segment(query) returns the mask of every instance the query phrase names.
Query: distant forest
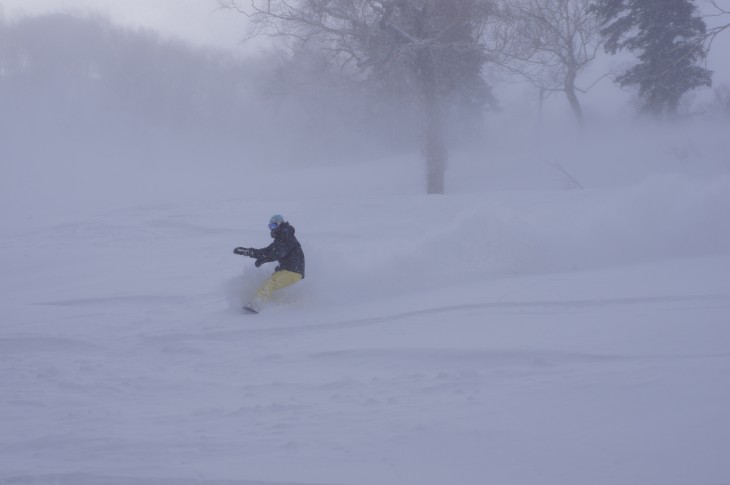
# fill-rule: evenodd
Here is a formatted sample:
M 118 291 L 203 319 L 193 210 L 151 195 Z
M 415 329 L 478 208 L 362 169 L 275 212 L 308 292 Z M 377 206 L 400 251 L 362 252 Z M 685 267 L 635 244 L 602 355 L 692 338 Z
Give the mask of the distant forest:
M 228 162 L 266 164 L 310 162 L 334 157 L 356 159 L 405 149 L 416 135 L 406 121 L 412 114 L 399 108 L 395 100 L 379 100 L 376 107 L 364 86 L 359 87 L 313 54 L 292 59 L 281 51 L 272 50 L 265 58 L 239 60 L 228 54 L 166 39 L 151 31 L 121 27 L 102 17 L 55 14 L 26 18 L 0 26 L 0 128 L 3 140 L 0 153 L 19 159 L 59 156 L 124 163 L 130 159 L 152 163 L 159 158 L 199 163 Z
M 334 41 L 311 36 L 303 45 L 282 44 L 255 58 L 237 58 L 230 54 L 163 38 L 151 31 L 122 27 L 99 15 L 51 14 L 0 22 L 0 156 L 22 161 L 62 156 L 87 161 L 154 163 L 160 159 L 185 163 L 232 163 L 258 166 L 320 162 L 324 163 L 354 161 L 418 151 L 441 163 L 448 148 L 482 139 L 485 114 L 511 109 L 493 95 L 491 83 L 528 83 L 541 100 L 555 93 L 568 101 L 578 121 L 583 119 L 580 88 L 588 87 L 579 74 L 599 52 L 627 50 L 635 46 L 618 27 L 611 30 L 611 17 L 632 12 L 592 11 L 588 2 L 580 0 L 509 0 L 502 11 L 484 9 L 484 25 L 475 25 L 473 15 L 461 18 L 465 30 L 448 38 L 458 55 L 445 51 L 434 58 L 433 96 L 441 97 L 439 106 L 417 102 L 429 90 L 412 73 L 423 73 L 430 66 L 410 43 L 397 41 L 404 33 L 381 22 L 382 38 L 362 45 L 370 52 L 351 52 L 352 59 L 343 59 L 342 46 L 352 45 L 347 38 Z M 543 36 L 532 39 L 537 27 L 526 20 L 534 13 L 530 8 L 561 3 L 587 6 L 576 11 L 586 28 L 583 57 L 576 55 L 576 72 L 557 69 Z M 640 64 L 612 77 L 616 83 L 637 89 L 643 97 L 639 108 L 658 113 L 681 111 L 680 100 L 685 91 L 657 93 L 654 85 L 645 87 Z M 712 73 L 700 63 L 706 53 L 695 41 L 687 50 L 686 85 L 676 89 L 709 88 Z M 730 90 L 721 79 L 712 105 L 699 110 L 730 114 Z M 428 109 L 438 109 L 438 133 L 424 123 Z M 694 16 L 694 29 L 704 35 L 718 35 L 722 30 L 706 30 Z M 437 22 L 445 22 L 453 12 L 441 12 Z M 480 2 L 472 0 L 459 4 L 477 8 Z M 603 24 L 588 15 L 603 14 Z M 443 190 L 443 183 L 434 185 L 436 193 Z M 269 25 L 262 19 L 252 26 Z

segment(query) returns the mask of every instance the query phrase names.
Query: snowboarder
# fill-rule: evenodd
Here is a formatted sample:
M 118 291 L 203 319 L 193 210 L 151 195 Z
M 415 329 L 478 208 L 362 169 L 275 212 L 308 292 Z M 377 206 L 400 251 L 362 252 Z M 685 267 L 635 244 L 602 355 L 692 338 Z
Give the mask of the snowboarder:
M 274 272 L 259 288 L 253 301 L 244 306 L 244 310 L 257 314 L 262 304 L 268 301 L 273 291 L 290 286 L 304 278 L 305 259 L 301 246 L 295 235 L 295 228 L 283 219 L 282 215 L 276 214 L 270 218 L 269 227 L 274 242 L 265 248 L 259 249 L 238 247 L 233 250 L 235 254 L 251 257 L 255 259 L 255 266 L 259 268 L 262 264 L 275 261 L 279 263 Z

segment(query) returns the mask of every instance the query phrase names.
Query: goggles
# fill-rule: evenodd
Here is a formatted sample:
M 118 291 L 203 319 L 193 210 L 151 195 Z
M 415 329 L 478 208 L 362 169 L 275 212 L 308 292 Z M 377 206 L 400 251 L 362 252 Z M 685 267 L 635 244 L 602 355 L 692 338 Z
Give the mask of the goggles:
M 278 228 L 279 224 L 275 222 L 273 222 L 269 224 L 268 227 L 270 230 L 274 230 L 274 229 Z

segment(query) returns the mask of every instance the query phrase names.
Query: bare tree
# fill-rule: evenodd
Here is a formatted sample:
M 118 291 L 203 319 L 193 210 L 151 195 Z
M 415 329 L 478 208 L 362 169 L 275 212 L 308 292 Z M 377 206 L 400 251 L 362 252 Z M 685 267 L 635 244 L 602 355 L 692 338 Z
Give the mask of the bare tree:
M 709 11 L 704 17 L 704 18 L 708 24 L 708 28 L 706 32 L 706 48 L 708 52 L 710 50 L 717 36 L 724 31 L 730 28 L 730 23 L 725 23 L 725 24 L 714 22 L 718 19 L 727 21 L 730 16 L 730 1 L 725 0 L 726 6 L 721 6 L 718 0 L 705 0 L 705 3 L 708 5 Z
M 343 69 L 348 69 L 361 75 L 386 78 L 401 75 L 400 83 L 419 93 L 417 98 L 424 114 L 425 127 L 424 148 L 426 160 L 427 192 L 431 195 L 444 193 L 444 177 L 447 155 L 444 137 L 442 97 L 455 89 L 466 76 L 479 76 L 481 65 L 487 60 L 481 39 L 486 20 L 492 10 L 492 0 L 251 0 L 244 6 L 240 0 L 221 0 L 221 5 L 249 15 L 253 35 L 263 34 L 290 38 L 298 47 L 316 44 L 339 60 Z
M 725 5 L 721 5 L 719 0 L 704 0 L 705 7 L 703 10 L 705 13 L 703 18 L 707 24 L 707 28 L 705 40 L 705 47 L 708 54 L 711 50 L 717 37 L 723 32 L 730 29 L 730 0 L 723 0 Z M 725 114 L 730 115 L 730 85 L 721 85 L 715 89 L 713 108 L 718 111 Z
M 494 57 L 498 64 L 508 71 L 528 81 L 541 91 L 541 99 L 554 92 L 564 92 L 578 122 L 583 123 L 583 112 L 577 94 L 591 88 L 581 89 L 577 84 L 578 75 L 586 69 L 595 58 L 601 43 L 599 22 L 591 12 L 591 0 L 508 0 L 502 4 L 499 21 L 495 22 L 491 31 Z

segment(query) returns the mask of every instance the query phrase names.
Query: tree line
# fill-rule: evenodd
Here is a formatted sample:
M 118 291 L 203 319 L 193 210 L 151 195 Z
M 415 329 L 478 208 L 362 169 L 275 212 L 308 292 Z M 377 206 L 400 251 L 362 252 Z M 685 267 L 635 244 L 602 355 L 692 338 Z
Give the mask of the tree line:
M 615 82 L 638 93 L 641 113 L 661 118 L 676 116 L 683 96 L 692 89 L 711 85 L 712 73 L 703 63 L 716 38 L 726 30 L 730 11 L 718 0 L 706 0 L 703 14 L 692 0 L 265 0 L 222 0 L 221 6 L 248 16 L 249 35 L 273 35 L 283 41 L 262 58 L 242 59 L 163 38 L 151 31 L 123 28 L 103 18 L 53 14 L 8 23 L 0 18 L 0 130 L 5 135 L 4 156 L 27 156 L 46 146 L 37 156 L 65 150 L 96 157 L 192 158 L 205 164 L 212 158 L 263 164 L 277 159 L 366 158 L 410 150 L 419 143 L 425 158 L 426 193 L 444 194 L 448 148 L 463 137 L 479 135 L 485 111 L 499 109 L 485 70 L 497 70 L 505 76 L 529 82 L 544 99 L 554 93 L 563 95 L 579 123 L 584 118 L 580 95 L 592 87 L 582 77 L 600 53 L 633 53 L 634 63 L 613 78 Z M 718 102 L 729 105 L 730 95 L 719 89 Z
M 637 62 L 614 78 L 623 87 L 636 88 L 641 102 L 640 111 L 659 117 L 671 117 L 677 115 L 680 99 L 692 89 L 711 85 L 712 73 L 703 64 L 713 40 L 727 25 L 716 26 L 709 30 L 693 0 L 269 0 L 261 1 L 221 0 L 221 6 L 249 16 L 251 35 L 266 34 L 286 39 L 294 52 L 318 48 L 344 69 L 371 82 L 376 87 L 390 88 L 394 85 L 409 92 L 422 115 L 428 193 L 443 193 L 447 154 L 443 125 L 443 112 L 457 100 L 465 102 L 477 111 L 495 103 L 482 75 L 484 67 L 491 64 L 530 82 L 539 90 L 541 99 L 556 91 L 564 94 L 578 122 L 582 122 L 583 113 L 578 95 L 591 87 L 579 85 L 578 78 L 594 60 L 601 49 L 610 55 L 624 50 L 634 55 Z M 709 0 L 716 17 L 729 13 L 717 0 Z
M 261 57 L 239 58 L 228 52 L 193 46 L 179 40 L 164 38 L 151 30 L 123 27 L 97 15 L 56 13 L 0 22 L 0 158 L 21 163 L 51 159 L 60 164 L 66 161 L 122 165 L 131 161 L 152 164 L 240 164 L 245 166 L 308 163 L 338 156 L 341 160 L 383 156 L 383 152 L 403 150 L 412 143 L 405 135 L 408 113 L 383 100 L 379 106 L 371 102 L 363 90 L 352 89 L 350 80 L 329 66 L 328 61 L 317 51 L 294 58 L 276 49 Z M 374 112 L 388 111 L 387 121 L 373 122 Z M 364 133 L 379 142 L 366 141 Z

